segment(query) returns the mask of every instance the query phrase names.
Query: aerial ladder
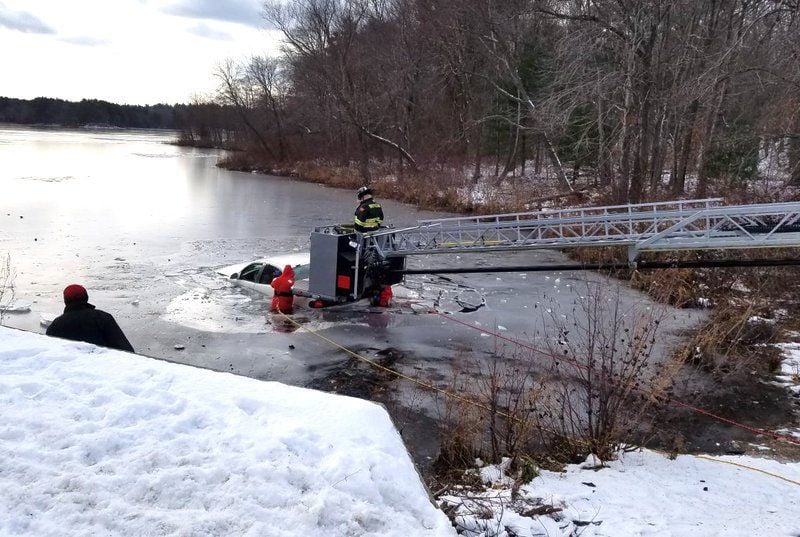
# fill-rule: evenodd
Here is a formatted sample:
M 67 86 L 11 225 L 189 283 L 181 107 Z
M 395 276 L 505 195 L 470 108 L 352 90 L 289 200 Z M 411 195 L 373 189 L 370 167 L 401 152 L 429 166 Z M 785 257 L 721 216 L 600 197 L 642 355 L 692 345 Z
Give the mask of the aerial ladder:
M 578 247 L 624 247 L 627 251 L 627 267 L 662 268 L 673 266 L 693 266 L 691 262 L 656 263 L 640 261 L 641 253 L 687 250 L 727 250 L 800 247 L 800 202 L 771 203 L 742 205 L 724 205 L 720 198 L 660 202 L 421 220 L 415 226 L 397 229 L 384 229 L 369 233 L 354 233 L 338 226 L 316 227 L 311 235 L 311 262 L 309 292 L 311 296 L 333 302 L 354 301 L 369 295 L 382 286 L 400 283 L 406 274 L 485 272 L 603 268 L 598 265 L 580 265 L 482 268 L 472 267 L 406 270 L 408 256 L 481 252 L 500 253 L 536 249 L 564 249 Z M 750 261 L 732 259 L 713 262 L 708 261 L 696 266 L 738 266 L 776 264 L 800 264 L 800 259 Z

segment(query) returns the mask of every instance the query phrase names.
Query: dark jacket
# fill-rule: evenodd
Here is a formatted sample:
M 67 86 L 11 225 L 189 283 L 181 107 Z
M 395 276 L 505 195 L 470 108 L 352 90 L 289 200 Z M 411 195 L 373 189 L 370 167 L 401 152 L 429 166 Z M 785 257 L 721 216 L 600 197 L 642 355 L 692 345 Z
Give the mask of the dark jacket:
M 67 305 L 63 314 L 55 319 L 46 331 L 47 335 L 75 341 L 82 341 L 109 348 L 131 352 L 135 351 L 110 313 L 96 309 L 94 305 L 84 302 Z
M 354 227 L 356 231 L 363 232 L 376 231 L 383 222 L 384 216 L 381 205 L 372 198 L 368 198 L 360 203 L 356 209 L 354 217 Z

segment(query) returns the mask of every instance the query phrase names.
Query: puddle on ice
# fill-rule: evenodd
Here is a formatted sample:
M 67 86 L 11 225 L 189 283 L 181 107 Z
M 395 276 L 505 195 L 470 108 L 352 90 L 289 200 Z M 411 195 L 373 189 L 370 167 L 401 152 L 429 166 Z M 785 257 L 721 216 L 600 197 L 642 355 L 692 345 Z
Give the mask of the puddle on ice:
M 162 318 L 167 321 L 203 331 L 212 332 L 241 333 L 260 333 L 267 332 L 266 317 L 263 313 L 263 305 L 258 308 L 258 315 L 252 308 L 252 299 L 246 296 L 220 293 L 206 287 L 195 287 L 178 296 L 169 303 Z
M 299 328 L 293 323 L 270 312 L 270 298 L 257 293 L 252 293 L 232 285 L 223 277 L 210 271 L 191 274 L 188 270 L 171 275 L 175 284 L 188 289 L 168 304 L 161 319 L 201 331 L 217 333 L 241 333 L 262 334 L 278 332 L 293 332 Z M 298 308 L 292 318 L 302 325 L 314 330 L 321 330 L 334 324 L 314 317 L 316 312 L 312 311 L 306 316 L 301 305 L 305 304 L 305 299 L 297 299 Z

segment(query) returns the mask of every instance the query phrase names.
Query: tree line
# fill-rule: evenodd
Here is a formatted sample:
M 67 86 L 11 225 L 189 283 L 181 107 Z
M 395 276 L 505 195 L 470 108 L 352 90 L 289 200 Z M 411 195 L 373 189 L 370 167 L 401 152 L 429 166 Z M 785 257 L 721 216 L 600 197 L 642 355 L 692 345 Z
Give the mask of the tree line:
M 284 37 L 281 55 L 226 62 L 217 72 L 220 84 L 219 98 L 191 110 L 184 135 L 197 138 L 200 131 L 242 144 L 258 162 L 277 163 L 314 159 L 352 165 L 366 181 L 379 172 L 402 176 L 448 170 L 467 181 L 488 176 L 498 180 L 532 174 L 531 166 L 553 170 L 565 190 L 573 189 L 578 178 L 608 190 L 616 200 L 627 201 L 688 193 L 702 197 L 717 185 L 732 187 L 767 174 L 800 185 L 800 8 L 795 0 L 286 0 L 265 2 L 262 17 Z
M 0 97 L 0 122 L 30 125 L 84 126 L 89 125 L 130 128 L 176 129 L 182 125 L 182 117 L 186 115 L 186 106 L 160 104 L 149 106 L 115 104 L 101 100 L 87 99 L 76 102 L 42 97 L 29 100 Z

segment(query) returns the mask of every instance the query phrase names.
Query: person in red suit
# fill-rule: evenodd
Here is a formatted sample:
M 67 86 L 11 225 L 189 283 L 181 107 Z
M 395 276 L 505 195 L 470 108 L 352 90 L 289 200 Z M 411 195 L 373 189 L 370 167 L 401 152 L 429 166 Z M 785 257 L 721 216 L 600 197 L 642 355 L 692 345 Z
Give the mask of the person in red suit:
M 387 307 L 391 306 L 393 295 L 392 289 L 390 285 L 385 285 L 381 291 L 379 295 L 378 302 L 379 307 Z
M 274 289 L 274 293 L 271 304 L 271 308 L 273 312 L 279 312 L 289 314 L 293 313 L 293 297 L 292 288 L 295 282 L 294 278 L 295 276 L 293 269 L 290 265 L 286 265 L 280 275 L 272 280 L 271 285 Z
M 393 294 L 392 289 L 390 285 L 385 285 L 377 289 L 375 289 L 370 300 L 370 304 L 373 306 L 384 307 L 390 307 L 392 302 Z

